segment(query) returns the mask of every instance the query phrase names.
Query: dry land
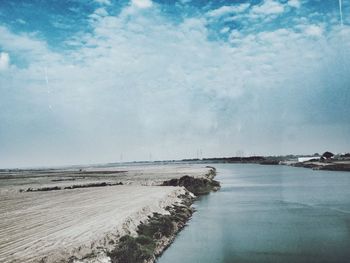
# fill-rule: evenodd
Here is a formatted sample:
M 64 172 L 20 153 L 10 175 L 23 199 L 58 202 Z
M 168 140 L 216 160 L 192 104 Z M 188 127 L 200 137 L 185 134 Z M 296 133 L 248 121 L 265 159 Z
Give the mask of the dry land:
M 188 181 L 188 177 L 200 180 L 200 185 L 207 186 L 212 180 L 213 170 L 203 165 L 169 164 L 165 165 L 146 165 L 82 167 L 59 169 L 14 170 L 2 170 L 0 174 L 0 262 L 120 262 L 121 255 L 116 255 L 121 237 L 128 237 L 127 242 L 133 242 L 144 252 L 144 248 L 153 248 L 140 258 L 139 262 L 152 262 L 171 241 L 178 230 L 180 230 L 191 215 L 191 204 L 192 196 L 181 183 Z M 149 231 L 149 222 L 169 222 L 164 231 Z M 172 179 L 178 180 L 180 186 L 159 186 Z M 132 240 L 139 236 L 142 231 L 142 239 Z M 184 175 L 186 180 L 180 180 Z M 178 218 L 175 214 L 183 215 Z M 146 246 L 141 246 L 142 241 Z
M 339 171 L 350 171 L 350 160 L 329 160 L 324 162 L 318 161 L 310 161 L 293 163 L 292 165 L 296 167 L 300 167 L 309 168 L 316 170 L 320 170 Z

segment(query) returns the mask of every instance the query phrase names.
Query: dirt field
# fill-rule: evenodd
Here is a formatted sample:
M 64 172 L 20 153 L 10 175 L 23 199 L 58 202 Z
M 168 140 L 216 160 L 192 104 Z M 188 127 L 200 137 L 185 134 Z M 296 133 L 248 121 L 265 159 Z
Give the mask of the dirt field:
M 0 193 L 11 192 L 16 192 L 30 188 L 36 189 L 38 188 L 59 186 L 60 187 L 67 187 L 73 185 L 79 185 L 104 182 L 109 183 L 117 183 L 121 182 L 125 185 L 160 185 L 163 181 L 187 175 L 195 177 L 201 177 L 209 170 L 203 165 L 179 164 L 134 164 L 136 165 L 120 166 L 98 166 L 52 169 L 0 170 Z
M 180 201 L 178 195 L 183 194 L 185 189 L 178 187 L 144 186 L 153 185 L 170 178 L 174 178 L 189 174 L 193 176 L 203 176 L 208 170 L 207 168 L 190 166 L 173 165 L 171 166 L 148 166 L 108 168 L 87 168 L 83 170 L 60 170 L 50 171 L 46 170 L 34 171 L 21 171 L 2 173 L 0 189 L 0 262 L 38 262 L 46 256 L 45 262 L 55 262 L 66 259 L 73 255 L 80 257 L 88 254 L 95 249 L 112 246 L 115 239 L 122 234 L 135 231 L 136 225 L 154 212 L 165 213 L 164 207 Z M 124 185 L 61 190 L 31 192 L 19 191 L 24 189 L 44 186 L 82 184 L 98 181 L 123 182 Z

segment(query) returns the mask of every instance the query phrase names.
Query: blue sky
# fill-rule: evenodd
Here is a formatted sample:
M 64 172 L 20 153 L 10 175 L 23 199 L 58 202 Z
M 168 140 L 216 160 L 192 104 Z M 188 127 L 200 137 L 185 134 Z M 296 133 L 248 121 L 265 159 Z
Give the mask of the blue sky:
M 203 157 L 218 156 L 234 156 L 238 152 L 248 155 L 263 154 L 311 153 L 324 151 L 345 152 L 350 150 L 350 26 L 350 0 L 292 0 L 218 1 L 188 0 L 169 1 L 159 0 L 60 0 L 52 1 L 35 0 L 17 1 L 0 0 L 0 167 L 12 167 L 110 162 L 131 160 L 166 159 L 192 158 L 201 150 Z M 340 14 L 339 2 L 342 4 L 342 22 Z

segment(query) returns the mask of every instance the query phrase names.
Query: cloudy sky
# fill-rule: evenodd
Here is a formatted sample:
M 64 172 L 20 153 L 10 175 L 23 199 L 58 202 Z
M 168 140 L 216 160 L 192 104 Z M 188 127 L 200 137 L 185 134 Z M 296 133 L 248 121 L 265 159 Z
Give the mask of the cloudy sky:
M 341 13 L 338 0 L 210 0 L 49 0 L 1 0 L 0 5 L 0 167 L 13 167 L 112 162 L 116 161 L 173 159 L 197 157 L 201 152 L 203 157 L 263 154 L 312 153 L 325 151 L 344 152 L 350 149 L 350 0 L 342 0 Z

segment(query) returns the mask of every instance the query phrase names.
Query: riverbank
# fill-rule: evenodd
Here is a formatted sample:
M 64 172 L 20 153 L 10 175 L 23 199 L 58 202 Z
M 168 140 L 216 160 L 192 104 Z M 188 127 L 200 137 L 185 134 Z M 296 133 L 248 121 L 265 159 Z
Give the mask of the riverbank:
M 89 256 L 80 260 L 73 260 L 72 263 L 93 263 L 97 262 L 126 263 L 153 263 L 171 244 L 175 239 L 177 234 L 184 228 L 194 212 L 192 205 L 198 195 L 208 194 L 212 191 L 216 191 L 220 189 L 220 183 L 214 180 L 216 173 L 216 168 L 207 165 L 209 171 L 201 177 L 193 177 L 186 175 L 180 178 L 176 178 L 163 182 L 162 187 L 172 186 L 175 188 L 181 187 L 185 192 L 177 197 L 181 199 L 180 203 L 175 203 L 165 208 L 168 213 L 164 214 L 154 213 L 144 222 L 140 221 L 136 228 L 136 234 L 127 234 L 121 237 L 116 241 L 116 245 L 113 250 L 100 252 Z
M 187 222 L 191 217 L 194 211 L 191 206 L 195 199 L 194 195 L 187 191 L 181 197 L 182 201 L 181 204 L 173 205 L 166 208 L 169 214 L 162 214 L 154 213 L 147 221 L 140 224 L 137 228 L 137 236 L 125 235 L 119 239 L 118 244 L 115 249 L 107 254 L 111 260 L 112 263 L 142 263 L 144 262 L 151 263 L 155 262 L 156 258 L 163 253 L 164 250 L 172 243 L 176 236 L 176 234 L 184 228 Z
M 218 191 L 220 188 L 220 183 L 213 178 L 216 176 L 216 170 L 214 167 L 210 166 L 205 166 L 210 169 L 208 173 L 202 178 L 196 178 L 186 175 L 180 178 L 176 178 L 166 181 L 162 182 L 162 186 L 177 186 L 184 187 L 189 191 L 195 195 L 203 195 L 208 194 L 212 191 Z
M 310 168 L 314 170 L 318 170 L 337 171 L 350 171 L 350 161 L 330 161 L 326 162 L 314 161 L 308 161 L 304 162 L 299 162 L 291 164 L 291 166 L 297 167 Z
M 95 262 L 100 263 L 115 262 L 153 262 L 172 241 L 176 235 L 186 224 L 193 212 L 191 206 L 195 199 L 194 195 L 183 186 L 162 186 L 164 182 L 185 177 L 195 184 L 194 190 L 205 183 L 212 182 L 215 175 L 215 168 L 196 165 L 180 165 L 139 166 L 131 167 L 85 168 L 88 172 L 65 170 L 41 170 L 37 173 L 33 171 L 17 171 L 2 176 L 0 180 L 0 225 L 1 229 L 0 242 L 0 262 Z M 133 260 L 125 261 L 124 255 L 130 256 Z M 130 245 L 137 250 L 124 250 Z M 216 191 L 219 183 L 214 183 Z M 117 251 L 125 251 L 122 255 Z M 143 260 L 135 261 L 135 257 Z

